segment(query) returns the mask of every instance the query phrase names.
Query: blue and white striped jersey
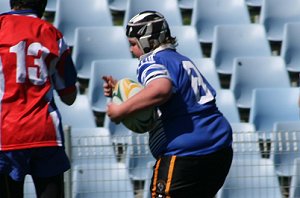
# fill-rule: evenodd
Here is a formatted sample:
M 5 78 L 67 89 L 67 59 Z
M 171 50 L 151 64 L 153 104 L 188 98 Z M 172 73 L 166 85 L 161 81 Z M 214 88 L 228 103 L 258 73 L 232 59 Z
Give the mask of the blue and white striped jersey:
M 191 156 L 196 156 L 208 154 L 231 145 L 232 141 L 232 130 L 227 120 L 218 109 L 215 102 L 216 92 L 201 73 L 194 65 L 192 61 L 186 57 L 176 52 L 175 48 L 171 45 L 164 45 L 145 55 L 140 58 L 140 63 L 138 69 L 138 81 L 145 86 L 154 79 L 161 78 L 166 78 L 170 79 L 173 85 L 173 96 L 165 103 L 157 108 L 161 111 L 161 123 L 157 125 L 154 130 L 150 132 L 150 149 L 155 157 L 166 155 Z

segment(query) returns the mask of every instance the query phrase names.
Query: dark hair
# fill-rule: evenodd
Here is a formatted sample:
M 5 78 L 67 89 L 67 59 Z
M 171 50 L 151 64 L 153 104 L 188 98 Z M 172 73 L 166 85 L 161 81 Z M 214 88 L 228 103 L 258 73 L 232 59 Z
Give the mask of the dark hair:
M 42 17 L 45 10 L 45 8 L 47 4 L 47 0 L 10 0 L 10 3 L 11 9 L 20 10 L 27 9 L 31 9 L 36 12 L 36 13 L 40 18 Z
M 152 50 L 157 48 L 158 47 L 163 44 L 171 44 L 175 46 L 177 46 L 178 45 L 177 40 L 177 38 L 175 37 L 170 36 L 166 37 L 161 43 L 154 42 L 151 38 L 149 41 L 150 45 L 150 47 Z

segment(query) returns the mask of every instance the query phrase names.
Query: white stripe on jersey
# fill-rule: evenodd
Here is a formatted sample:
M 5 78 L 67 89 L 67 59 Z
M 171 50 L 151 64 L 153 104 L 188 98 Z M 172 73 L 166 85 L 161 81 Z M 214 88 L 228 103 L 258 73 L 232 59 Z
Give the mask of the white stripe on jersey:
M 153 64 L 148 67 L 142 72 L 141 79 L 143 83 L 143 84 L 147 85 L 153 78 L 161 77 L 170 78 L 168 71 L 163 65 L 159 64 Z M 154 71 L 149 74 L 149 70 L 154 70 Z
M 51 118 L 52 118 L 55 129 L 56 134 L 56 138 L 57 144 L 58 146 L 62 146 L 62 133 L 60 131 L 60 127 L 59 127 L 61 123 L 59 122 L 61 122 L 57 113 L 57 111 L 54 111 L 50 113 Z
M 146 85 L 150 83 L 152 81 L 159 78 L 166 78 L 166 76 L 158 75 L 159 76 L 155 76 L 148 80 Z M 171 82 L 172 80 L 172 79 L 168 77 L 168 80 L 169 78 Z M 173 89 L 174 90 L 175 90 L 174 86 Z
M 65 40 L 63 39 L 65 38 L 62 38 L 58 40 L 59 52 L 59 59 L 62 55 L 62 53 L 63 55 L 65 51 L 69 49 L 69 48 Z

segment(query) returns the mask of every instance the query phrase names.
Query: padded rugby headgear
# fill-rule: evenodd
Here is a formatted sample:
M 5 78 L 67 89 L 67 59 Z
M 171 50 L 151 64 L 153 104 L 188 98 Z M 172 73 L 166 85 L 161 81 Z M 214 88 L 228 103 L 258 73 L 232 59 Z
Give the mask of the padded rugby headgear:
M 143 51 L 145 53 L 151 52 L 152 48 L 151 50 L 150 40 L 156 45 L 158 45 L 164 41 L 168 37 L 170 37 L 170 30 L 168 24 L 163 15 L 158 12 L 154 11 L 145 11 L 138 14 L 131 19 L 128 23 L 126 29 L 126 33 L 127 37 L 132 38 L 136 38 L 140 47 Z
M 47 0 L 10 0 L 10 4 L 11 8 L 17 7 L 18 8 L 26 8 L 34 10 L 38 16 L 39 17 L 41 18 L 42 17 L 45 10 L 47 4 Z

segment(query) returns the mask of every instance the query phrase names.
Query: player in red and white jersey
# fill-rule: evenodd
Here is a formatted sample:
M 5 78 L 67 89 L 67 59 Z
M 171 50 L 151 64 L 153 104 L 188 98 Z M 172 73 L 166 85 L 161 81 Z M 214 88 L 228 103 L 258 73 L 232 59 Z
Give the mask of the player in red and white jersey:
M 41 19 L 48 0 L 10 0 L 12 11 L 0 15 L 0 138 L 0 197 L 22 197 L 25 174 L 31 174 L 37 191 L 37 197 L 60 197 L 63 193 L 63 172 L 70 168 L 70 164 L 64 149 L 64 140 L 60 114 L 54 102 L 53 91 L 56 90 L 62 101 L 69 105 L 73 103 L 77 94 L 75 83 L 77 78 L 77 74 L 70 55 L 70 50 L 65 42 L 61 33 L 51 24 Z

